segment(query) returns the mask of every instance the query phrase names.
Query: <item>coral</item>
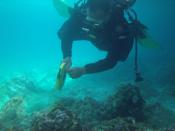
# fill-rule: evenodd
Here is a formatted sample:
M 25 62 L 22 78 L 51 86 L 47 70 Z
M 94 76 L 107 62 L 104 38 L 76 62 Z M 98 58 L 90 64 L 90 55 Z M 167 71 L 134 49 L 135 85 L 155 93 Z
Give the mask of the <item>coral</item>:
M 112 119 L 119 116 L 124 117 L 131 117 L 135 118 L 135 119 L 140 121 L 144 119 L 144 114 L 143 109 L 144 111 L 145 102 L 140 93 L 140 91 L 138 87 L 128 84 L 129 85 L 121 86 L 119 89 L 116 93 L 107 100 L 105 107 L 105 118 L 110 119 Z
M 83 125 L 89 122 L 93 121 L 100 120 L 103 112 L 103 107 L 104 109 L 103 103 L 101 103 L 92 98 L 88 97 L 86 97 L 82 100 L 78 100 L 70 98 L 63 99 L 58 103 L 61 103 L 63 105 L 69 110 L 75 113 L 80 120 Z
M 175 123 L 175 114 L 160 104 L 156 104 L 148 105 L 148 98 L 146 98 L 147 104 L 143 98 L 140 91 L 142 89 L 131 84 L 123 85 L 116 90 L 113 95 L 108 98 L 104 101 L 99 101 L 91 97 L 84 97 L 80 99 L 76 97 L 68 98 L 63 95 L 58 97 L 58 101 L 57 98 L 54 106 L 52 101 L 50 106 L 47 101 L 55 100 L 55 94 L 53 99 L 49 99 L 44 93 L 38 94 L 40 93 L 33 81 L 22 76 L 15 78 L 0 85 L 0 89 L 7 94 L 3 101 L 2 107 L 0 113 L 0 129 L 6 130 L 21 131 L 48 131 L 52 130 L 59 131 L 141 131 L 154 130 L 150 128 L 155 128 L 155 129 L 168 127 Z M 146 89 L 153 93 L 152 97 L 159 93 L 154 91 L 150 88 Z M 173 126 L 163 131 L 175 131 Z M 25 106 L 25 103 L 32 103 L 31 105 L 27 105 L 27 109 Z M 23 96 L 28 92 L 29 96 Z M 150 97 L 147 94 L 146 97 Z M 82 91 L 80 89 L 80 94 Z M 47 106 L 47 108 L 42 109 Z M 27 112 L 30 113 L 30 114 L 25 113 Z
M 15 97 L 14 97 L 7 102 L 2 109 L 1 112 L 2 115 L 1 116 L 2 118 L 12 120 L 10 119 L 15 119 L 23 114 L 24 110 L 23 112 L 23 98 L 19 96 Z
M 55 108 L 48 112 L 46 112 L 39 115 L 41 116 L 36 117 L 36 119 L 34 122 L 33 120 L 32 129 L 30 130 L 35 131 L 52 131 L 50 130 L 59 131 L 81 131 L 81 128 L 79 124 L 77 119 L 76 118 L 71 112 L 67 111 L 64 107 L 60 106 L 56 106 Z
M 145 104 L 145 102 L 142 97 L 140 93 L 139 88 L 136 87 L 131 85 L 125 85 L 127 86 L 122 86 L 117 92 L 106 101 L 104 102 L 100 102 L 93 99 L 89 97 L 87 97 L 82 100 L 75 100 L 70 98 L 68 99 L 63 99 L 58 103 L 61 103 L 68 109 L 75 113 L 81 121 L 82 123 L 86 123 L 90 121 L 100 120 L 105 119 L 103 120 L 108 120 L 113 119 L 120 116 L 123 117 L 133 117 L 137 120 L 142 120 L 144 116 L 144 112 L 143 111 Z
M 24 110 L 23 102 L 24 102 L 22 97 L 18 96 L 11 98 L 2 108 L 0 114 L 1 114 L 0 117 L 0 121 L 3 121 L 2 126 L 4 129 L 11 128 L 9 129 L 13 128 L 12 129 L 16 128 L 14 129 L 19 129 L 18 127 L 23 121 L 26 116 L 26 114 Z

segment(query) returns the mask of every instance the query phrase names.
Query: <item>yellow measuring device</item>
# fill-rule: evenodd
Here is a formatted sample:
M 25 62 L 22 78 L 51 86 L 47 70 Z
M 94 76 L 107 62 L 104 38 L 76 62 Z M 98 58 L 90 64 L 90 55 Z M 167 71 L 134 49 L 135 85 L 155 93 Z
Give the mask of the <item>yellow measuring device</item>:
M 66 78 L 66 63 L 62 63 L 59 68 L 59 73 L 58 71 L 57 78 L 55 88 L 55 89 L 60 90 L 63 88 Z

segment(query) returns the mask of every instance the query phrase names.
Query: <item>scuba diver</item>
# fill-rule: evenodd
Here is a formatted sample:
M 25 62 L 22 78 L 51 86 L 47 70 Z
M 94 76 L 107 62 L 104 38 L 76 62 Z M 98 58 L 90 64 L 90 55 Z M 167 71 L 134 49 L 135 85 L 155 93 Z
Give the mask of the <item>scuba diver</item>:
M 64 63 L 66 67 L 66 71 L 70 76 L 72 78 L 78 78 L 85 74 L 89 74 L 101 72 L 111 69 L 120 61 L 125 61 L 127 58 L 133 46 L 134 40 L 134 36 L 131 30 L 130 25 L 127 19 L 125 18 L 124 13 L 125 9 L 131 7 L 135 2 L 135 0 L 88 0 L 79 6 L 76 4 L 74 9 L 70 10 L 70 16 L 68 20 L 64 22 L 64 23 L 58 32 L 58 35 L 61 41 L 61 47 L 63 55 L 63 59 L 62 63 Z M 91 42 L 95 47 L 103 51 L 107 51 L 107 56 L 103 59 L 93 63 L 87 64 L 83 67 L 71 67 L 72 63 L 72 48 L 73 42 L 79 40 L 87 40 Z M 83 1 L 81 0 L 78 2 Z

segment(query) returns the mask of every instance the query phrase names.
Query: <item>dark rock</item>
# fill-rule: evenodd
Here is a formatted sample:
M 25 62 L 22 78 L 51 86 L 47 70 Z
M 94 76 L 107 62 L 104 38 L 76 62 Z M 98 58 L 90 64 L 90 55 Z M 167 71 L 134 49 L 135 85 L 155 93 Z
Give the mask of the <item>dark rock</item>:
M 118 91 L 105 102 L 104 103 L 102 102 L 97 101 L 89 97 L 84 98 L 86 99 L 81 100 L 77 100 L 69 98 L 67 99 L 63 99 L 58 103 L 61 103 L 68 109 L 75 113 L 81 121 L 82 124 L 84 125 L 90 122 L 94 121 L 109 120 L 114 119 L 118 117 L 132 117 L 140 121 L 144 119 L 144 110 L 145 102 L 141 96 L 139 88 L 136 87 L 131 85 L 125 85 L 127 86 L 122 86 Z
M 105 111 L 104 118 L 111 119 L 121 116 L 119 117 L 132 117 L 139 121 L 143 121 L 144 117 L 144 111 L 145 102 L 140 93 L 140 92 L 139 88 L 129 84 L 125 86 L 123 86 L 120 88 L 119 88 L 118 92 L 108 99 L 105 106 Z
M 81 100 L 77 100 L 70 98 L 63 99 L 58 102 L 60 103 L 66 107 L 66 109 L 70 110 L 76 114 L 80 120 L 83 128 L 86 131 L 96 130 L 100 128 L 104 128 L 104 131 L 108 131 L 113 130 L 115 126 L 111 126 L 107 124 L 113 124 L 113 120 L 119 117 L 124 117 L 129 118 L 127 117 L 132 117 L 137 120 L 142 121 L 143 121 L 144 117 L 144 112 L 145 102 L 141 96 L 139 88 L 136 87 L 131 85 L 125 85 L 127 86 L 122 86 L 117 92 L 106 101 L 104 103 L 102 102 L 97 101 L 89 97 L 84 98 L 86 99 Z M 119 128 L 122 124 L 118 124 L 117 128 Z M 101 122 L 104 124 L 100 125 L 99 126 L 99 122 Z M 95 126 L 98 125 L 98 127 Z
M 31 131 L 52 131 L 50 130 L 57 131 L 80 131 L 82 130 L 77 119 L 76 118 L 71 112 L 60 106 L 56 106 L 54 109 L 46 113 L 40 114 L 40 116 L 33 122 Z
M 69 98 L 65 99 L 63 99 L 58 103 L 62 103 L 62 105 L 63 105 L 69 110 L 70 110 L 75 113 L 80 120 L 83 125 L 93 121 L 100 120 L 102 116 L 103 110 L 104 112 L 103 107 L 103 103 L 99 102 L 92 98 L 88 97 L 87 97 L 82 100 L 77 100 Z
M 1 113 L 0 117 L 3 121 L 4 123 L 9 122 L 7 123 L 13 122 L 14 124 L 14 121 L 21 120 L 25 114 L 24 110 L 22 109 L 24 108 L 23 105 L 23 98 L 19 96 L 15 97 L 14 97 L 10 99 L 10 100 L 6 102 L 4 106 L 2 108 L 0 113 Z

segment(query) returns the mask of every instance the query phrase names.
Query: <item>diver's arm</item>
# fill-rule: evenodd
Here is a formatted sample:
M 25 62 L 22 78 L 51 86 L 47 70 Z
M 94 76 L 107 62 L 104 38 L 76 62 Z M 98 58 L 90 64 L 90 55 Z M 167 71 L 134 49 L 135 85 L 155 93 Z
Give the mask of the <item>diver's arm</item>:
M 73 41 L 69 39 L 62 39 L 61 42 L 61 47 L 63 56 L 63 60 L 64 59 L 69 57 L 70 59 L 72 56 L 72 45 Z
M 66 21 L 62 26 L 58 32 L 58 36 L 61 41 L 61 46 L 63 57 L 64 58 L 73 56 L 72 55 L 72 50 L 73 38 L 74 22 L 74 21 L 70 19 Z
M 79 32 L 80 26 L 80 24 L 78 24 L 82 21 L 80 20 L 79 20 L 78 16 L 74 16 L 76 15 L 72 16 L 66 21 L 64 23 L 58 32 L 58 37 L 60 38 L 61 42 L 61 47 L 63 55 L 63 58 L 70 57 L 72 56 L 72 45 L 75 38 L 75 35 Z
M 106 58 L 99 61 L 98 62 L 85 65 L 85 68 L 86 74 L 89 74 L 101 72 L 111 69 L 117 64 L 118 58 L 117 60 L 117 55 L 114 53 L 108 53 L 107 57 Z

